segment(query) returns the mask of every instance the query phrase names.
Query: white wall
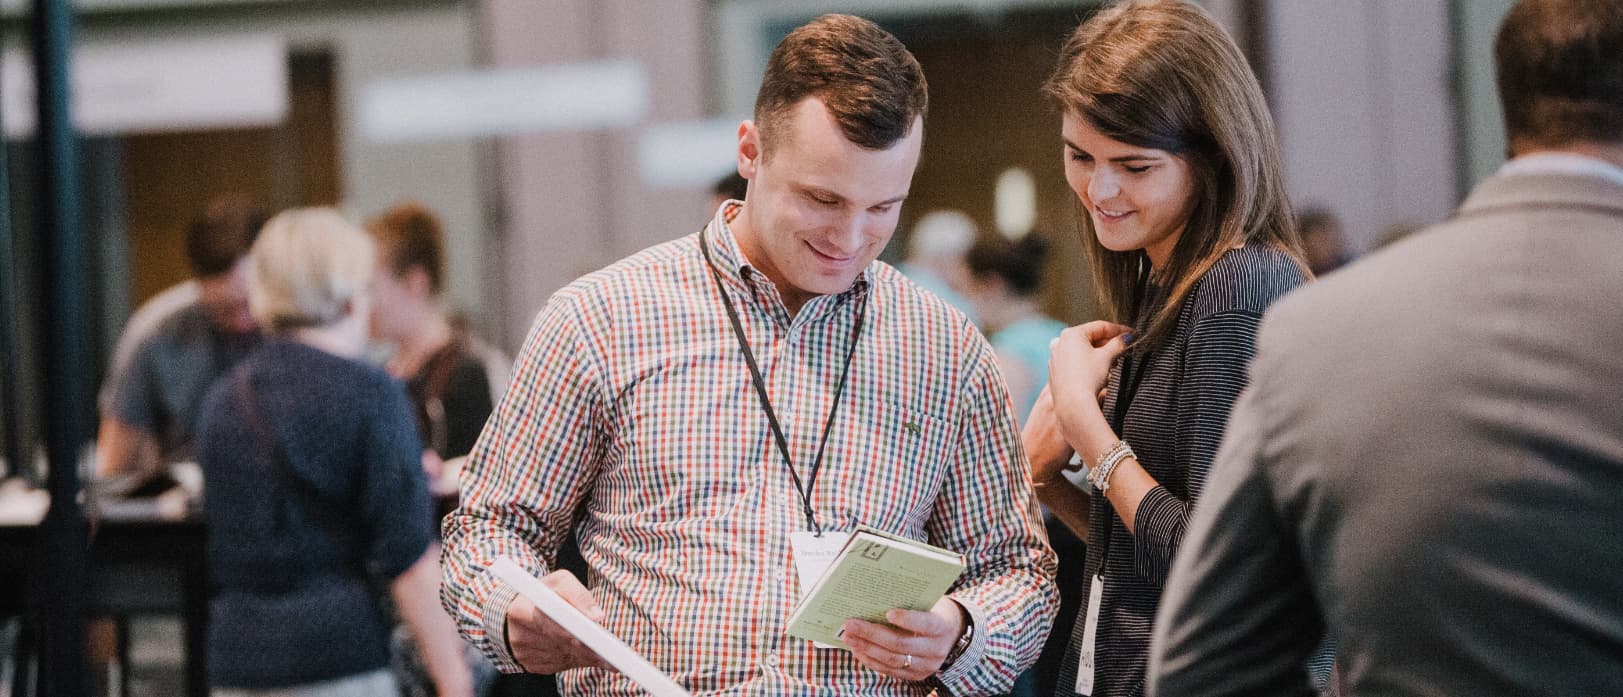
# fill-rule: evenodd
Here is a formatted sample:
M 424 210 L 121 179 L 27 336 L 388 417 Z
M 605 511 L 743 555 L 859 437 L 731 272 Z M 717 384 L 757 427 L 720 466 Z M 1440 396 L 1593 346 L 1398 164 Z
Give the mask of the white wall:
M 1278 0 L 1268 3 L 1270 98 L 1280 133 L 1291 195 L 1296 204 L 1326 204 L 1342 219 L 1353 250 L 1365 250 L 1386 226 L 1407 221 L 1430 223 L 1445 219 L 1458 203 L 1454 113 L 1450 82 L 1450 36 L 1448 0 Z

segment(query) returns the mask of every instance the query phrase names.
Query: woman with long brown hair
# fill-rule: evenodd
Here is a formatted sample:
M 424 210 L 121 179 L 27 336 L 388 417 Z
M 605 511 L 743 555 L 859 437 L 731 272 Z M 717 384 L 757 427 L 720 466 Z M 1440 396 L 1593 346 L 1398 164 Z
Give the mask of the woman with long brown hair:
M 1061 107 L 1066 178 L 1077 197 L 1080 223 L 1097 292 L 1108 319 L 1067 329 L 1053 344 L 1049 390 L 1040 397 L 1023 434 L 1037 491 L 1048 508 L 1088 541 L 1087 579 L 1061 579 L 1061 583 L 1086 583 L 1088 605 L 1077 621 L 1060 679 L 1060 695 L 1142 695 L 1151 626 L 1168 568 L 1223 434 L 1228 413 L 1243 387 L 1258 325 L 1268 304 L 1309 278 L 1288 204 L 1273 125 L 1257 81 L 1233 41 L 1201 8 L 1183 1 L 1125 2 L 1102 10 L 1074 31 L 1044 92 Z M 1076 487 L 1060 475 L 1076 452 L 1089 470 L 1090 493 Z

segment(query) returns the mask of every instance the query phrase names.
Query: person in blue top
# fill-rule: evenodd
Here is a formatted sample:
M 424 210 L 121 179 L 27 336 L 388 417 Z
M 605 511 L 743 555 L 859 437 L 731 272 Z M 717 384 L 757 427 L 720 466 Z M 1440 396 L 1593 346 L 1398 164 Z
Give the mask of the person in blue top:
M 1038 305 L 1041 282 L 1049 245 L 1038 233 L 1031 233 L 1014 242 L 1001 237 L 983 239 L 972 246 L 965 257 L 969 275 L 967 295 L 994 350 L 1010 394 L 1016 418 L 1023 423 L 1048 380 L 1049 345 L 1066 328 L 1065 324 L 1044 314 Z
M 379 601 L 385 592 L 414 634 L 441 697 L 472 697 L 473 684 L 451 621 L 436 603 L 439 569 L 420 444 L 403 387 L 384 372 L 359 361 L 365 347 L 376 251 L 370 237 L 329 208 L 287 211 L 268 221 L 248 256 L 247 298 L 255 318 L 268 332 L 267 341 L 211 386 L 200 419 L 197 455 L 207 481 L 209 603 L 208 668 L 213 697 L 398 697 L 399 691 L 388 668 L 390 620 Z

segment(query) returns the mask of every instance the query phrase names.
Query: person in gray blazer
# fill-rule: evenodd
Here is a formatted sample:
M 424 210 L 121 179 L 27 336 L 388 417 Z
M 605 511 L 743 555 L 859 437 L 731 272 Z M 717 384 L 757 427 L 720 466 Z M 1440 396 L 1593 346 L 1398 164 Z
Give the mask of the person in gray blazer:
M 1301 665 L 1326 630 L 1338 641 L 1340 685 L 1348 695 L 1603 695 L 1623 690 L 1623 267 L 1623 5 L 1617 0 L 1524 0 L 1511 8 L 1496 39 L 1496 62 L 1512 160 L 1473 191 L 1452 221 L 1415 235 L 1279 301 L 1264 319 L 1249 389 L 1239 403 L 1167 584 L 1152 638 L 1149 692 L 1164 697 L 1313 694 Z

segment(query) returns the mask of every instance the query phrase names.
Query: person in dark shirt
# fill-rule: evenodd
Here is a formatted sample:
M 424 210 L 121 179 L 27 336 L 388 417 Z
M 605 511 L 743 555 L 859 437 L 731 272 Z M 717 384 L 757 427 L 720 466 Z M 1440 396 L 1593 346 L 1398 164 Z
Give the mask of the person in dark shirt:
M 471 696 L 473 685 L 452 624 L 436 602 L 439 570 L 419 445 L 404 392 L 390 376 L 358 361 L 366 342 L 374 252 L 372 240 L 331 209 L 287 211 L 268 222 L 249 256 L 248 285 L 251 310 L 272 337 L 208 390 L 200 422 L 197 454 L 207 479 L 208 559 L 210 580 L 209 675 L 216 697 L 236 697 L 271 694 L 396 696 L 399 690 L 387 669 L 389 620 L 380 602 L 384 585 L 399 614 L 414 629 L 440 696 Z
M 456 507 L 459 466 L 476 441 L 506 383 L 495 379 L 486 357 L 465 325 L 451 319 L 442 300 L 446 285 L 446 257 L 444 233 L 440 218 L 421 203 L 403 202 L 367 221 L 365 227 L 377 245 L 378 253 L 370 329 L 373 340 L 389 343 L 394 351 L 384 366 L 389 374 L 404 383 L 415 417 L 418 435 L 424 447 L 420 459 L 429 479 L 437 519 Z M 404 697 L 432 696 L 433 686 L 409 627 L 399 626 L 393 634 L 393 667 Z M 470 666 L 481 680 L 495 679 L 493 666 L 470 646 L 465 650 Z M 578 552 L 571 551 L 569 559 L 579 558 Z
M 1277 143 L 1262 92 L 1233 41 L 1202 9 L 1187 2 L 1129 2 L 1102 10 L 1073 33 L 1045 90 L 1061 107 L 1066 177 L 1085 212 L 1079 222 L 1103 308 L 1110 319 L 1067 329 L 1053 344 L 1049 389 L 1040 396 L 1022 433 L 1038 494 L 1051 511 L 1087 541 L 1086 577 L 1059 580 L 1084 585 L 1087 604 L 1075 623 L 1056 693 L 1114 697 L 1143 695 L 1151 625 L 1168 568 L 1180 545 L 1188 512 L 1199 497 L 1231 407 L 1244 386 L 1255 334 L 1268 304 L 1310 277 L 1285 194 Z M 1089 469 L 1090 494 L 1060 475 L 1075 452 Z
M 455 475 L 444 470 L 444 462 L 469 454 L 492 410 L 496 390 L 469 333 L 451 321 L 442 300 L 446 284 L 445 234 L 439 217 L 421 204 L 406 201 L 366 222 L 366 229 L 378 245 L 378 270 L 371 320 L 372 338 L 390 344 L 394 350 L 384 369 L 405 383 L 416 415 L 418 432 L 424 445 L 423 462 L 432 482 L 449 480 L 448 496 L 455 495 Z

